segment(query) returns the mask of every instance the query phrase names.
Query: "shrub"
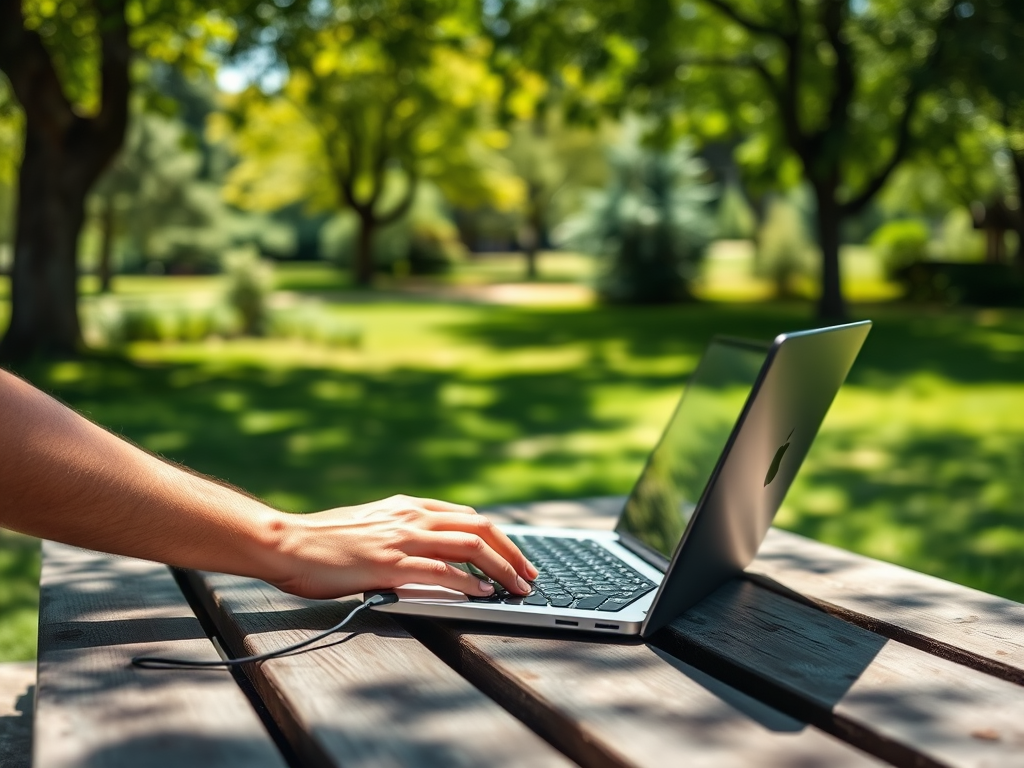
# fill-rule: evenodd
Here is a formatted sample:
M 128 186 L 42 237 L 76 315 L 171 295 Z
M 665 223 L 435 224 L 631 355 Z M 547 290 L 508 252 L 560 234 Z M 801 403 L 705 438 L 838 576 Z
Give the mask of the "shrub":
M 87 343 L 95 347 L 115 347 L 135 341 L 197 341 L 213 336 L 229 336 L 238 333 L 238 323 L 233 312 L 227 306 L 186 303 L 170 303 L 163 301 L 127 302 L 108 296 L 87 304 L 83 313 L 83 330 Z
M 242 330 L 238 311 L 226 304 L 203 305 L 192 303 L 171 303 L 155 300 L 132 302 L 112 296 L 105 296 L 86 304 L 83 311 L 83 332 L 89 346 L 99 348 L 115 348 L 127 343 L 139 341 L 174 342 L 194 342 L 213 337 L 226 338 L 238 336 Z M 263 327 L 263 334 L 279 338 L 298 339 L 333 347 L 358 347 L 361 342 L 362 332 L 359 326 L 334 314 L 318 303 L 306 301 L 289 307 L 267 309 Z
M 929 228 L 925 222 L 914 219 L 903 219 L 889 222 L 880 227 L 871 237 L 870 244 L 881 261 L 886 272 L 890 277 L 894 277 L 901 270 L 918 262 L 926 260 L 929 237 Z
M 772 281 L 778 298 L 790 298 L 797 295 L 796 283 L 798 279 L 810 276 L 815 264 L 814 247 L 809 238 L 799 209 L 788 199 L 773 199 L 769 205 L 765 221 L 760 230 L 755 270 L 757 275 Z
M 668 151 L 657 151 L 641 146 L 638 129 L 627 131 L 627 138 L 613 153 L 610 160 L 612 181 L 606 190 L 589 194 L 583 211 L 560 226 L 556 237 L 561 243 L 578 250 L 604 256 L 609 263 L 599 286 L 603 299 L 617 303 L 667 303 L 691 298 L 690 286 L 712 233 L 708 205 L 713 195 L 713 188 L 702 180 L 706 168 L 693 154 L 690 144 L 682 143 Z
M 273 268 L 271 263 L 260 259 L 255 249 L 250 247 L 238 249 L 224 256 L 225 271 L 228 277 L 227 301 L 240 315 L 242 332 L 247 335 L 260 335 L 265 332 L 269 312 L 268 300 L 273 287 Z
M 754 235 L 756 228 L 756 219 L 753 210 L 736 184 L 728 184 L 720 198 L 717 209 L 717 235 L 722 238 L 731 239 L 749 239 Z
M 272 336 L 293 339 L 300 339 L 333 347 L 357 347 L 361 344 L 362 333 L 361 328 L 352 322 L 336 316 L 320 305 L 313 302 L 305 302 L 294 306 L 274 310 L 271 315 L 269 331 Z
M 949 212 L 943 219 L 935 240 L 931 245 L 931 252 L 936 259 L 947 261 L 970 262 L 980 262 L 984 260 L 986 252 L 986 236 L 984 232 L 975 229 L 973 218 L 969 210 L 962 206 Z

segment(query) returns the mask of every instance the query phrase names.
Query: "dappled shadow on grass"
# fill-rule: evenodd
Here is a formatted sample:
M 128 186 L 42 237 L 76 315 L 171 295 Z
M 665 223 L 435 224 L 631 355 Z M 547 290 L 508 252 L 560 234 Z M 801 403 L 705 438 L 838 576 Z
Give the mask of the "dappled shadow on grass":
M 622 341 L 633 356 L 654 357 L 675 354 L 699 354 L 715 334 L 770 340 L 780 333 L 827 325 L 813 317 L 804 303 L 736 304 L 699 303 L 664 307 L 607 307 L 583 310 L 535 309 L 518 313 L 515 322 L 509 322 L 506 308 L 495 313 L 493 319 L 448 329 L 458 339 L 481 343 L 500 353 L 527 345 L 555 346 L 568 343 Z M 871 319 L 875 325 L 850 375 L 850 382 L 876 386 L 897 386 L 904 377 L 923 371 L 963 383 L 1024 382 L 1024 313 L 1011 311 L 933 310 L 881 305 L 855 307 L 850 320 Z
M 1024 434 L 994 443 L 988 435 L 937 429 L 880 440 L 870 426 L 862 429 L 830 429 L 820 436 L 786 504 L 785 527 L 808 537 L 899 564 L 1024 603 L 1024 507 Z M 866 444 L 877 446 L 871 467 L 858 465 L 857 456 Z
M 467 383 L 444 371 L 401 368 L 379 373 L 307 368 L 275 369 L 253 365 L 179 364 L 169 367 L 139 366 L 111 359 L 66 363 L 31 371 L 32 379 L 94 419 L 147 448 L 300 511 L 370 500 L 397 492 L 438 495 L 476 484 L 474 502 L 622 492 L 632 478 L 621 473 L 612 477 L 582 449 L 563 442 L 583 431 L 620 431 L 628 422 L 627 418 L 595 414 L 593 387 L 624 380 L 635 386 L 655 388 L 679 383 L 679 375 L 632 377 L 595 367 L 586 370 L 520 373 Z M 514 473 L 522 488 L 489 489 L 504 495 L 485 498 L 479 482 L 490 472 L 519 464 L 523 471 Z M 608 461 L 638 465 L 643 451 L 610 445 Z M 538 444 L 523 444 L 522 439 L 544 436 Z M 541 463 L 532 477 L 526 469 Z
M 233 362 L 212 346 L 202 362 L 143 366 L 113 357 L 27 368 L 22 373 L 96 420 L 153 451 L 239 485 L 287 509 L 308 510 L 364 501 L 398 492 L 445 497 L 475 504 L 626 493 L 654 441 L 623 441 L 647 399 L 677 390 L 709 338 L 716 333 L 762 339 L 815 324 L 807 304 L 729 305 L 708 303 L 681 306 L 562 309 L 495 307 L 458 314 L 438 331 L 450 346 L 502 364 L 480 366 L 468 375 L 436 365 L 381 367 L 372 347 L 339 368 Z M 1018 563 L 1024 460 L 1012 427 L 999 427 L 1008 439 L 994 445 L 977 431 L 954 430 L 940 417 L 929 431 L 908 424 L 896 437 L 882 437 L 885 425 L 872 409 L 920 373 L 932 374 L 940 389 L 954 383 L 1019 385 L 1024 381 L 1024 312 L 943 312 L 859 307 L 856 312 L 877 322 L 849 378 L 859 392 L 869 394 L 855 432 L 826 426 L 788 500 L 787 526 L 816 538 L 1018 599 L 1024 599 L 1024 567 Z M 1 575 L 34 591 L 36 554 L 17 554 Z M 851 457 L 860 448 L 884 441 L 885 463 L 867 469 Z M 534 366 L 532 352 L 573 347 L 581 354 L 545 358 Z

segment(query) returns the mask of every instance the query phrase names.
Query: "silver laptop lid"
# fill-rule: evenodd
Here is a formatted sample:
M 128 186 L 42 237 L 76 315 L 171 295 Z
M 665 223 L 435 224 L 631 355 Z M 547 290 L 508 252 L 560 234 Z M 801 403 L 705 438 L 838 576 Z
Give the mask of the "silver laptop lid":
M 765 361 L 770 345 L 725 337 L 714 337 L 688 380 L 682 398 L 630 495 L 616 527 L 625 545 L 656 567 L 665 571 L 734 429 Z
M 716 340 L 702 359 L 675 414 L 624 509 L 617 528 L 624 544 L 663 569 L 667 552 L 673 552 L 667 571 L 640 633 L 647 637 L 742 571 L 752 561 L 829 408 L 871 328 L 870 320 L 857 323 L 779 335 L 765 354 L 754 345 L 723 339 Z

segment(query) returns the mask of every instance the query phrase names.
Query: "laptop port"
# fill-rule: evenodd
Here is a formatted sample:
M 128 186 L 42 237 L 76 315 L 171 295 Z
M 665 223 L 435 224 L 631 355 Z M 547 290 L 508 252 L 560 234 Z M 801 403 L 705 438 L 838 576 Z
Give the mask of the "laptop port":
M 555 625 L 572 626 L 577 626 L 580 624 L 576 621 L 564 620 L 559 619 L 555 619 Z
M 620 625 L 615 624 L 601 623 L 595 623 L 595 629 L 603 629 L 618 630 Z

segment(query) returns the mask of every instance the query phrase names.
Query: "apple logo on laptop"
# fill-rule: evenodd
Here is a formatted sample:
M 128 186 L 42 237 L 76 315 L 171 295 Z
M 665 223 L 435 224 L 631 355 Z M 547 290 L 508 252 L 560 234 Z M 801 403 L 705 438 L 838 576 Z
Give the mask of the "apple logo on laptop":
M 790 439 L 795 431 L 795 427 L 787 437 L 785 443 L 779 447 L 770 465 L 764 481 L 764 487 L 767 487 L 774 479 L 779 469 L 784 456 L 790 445 Z

